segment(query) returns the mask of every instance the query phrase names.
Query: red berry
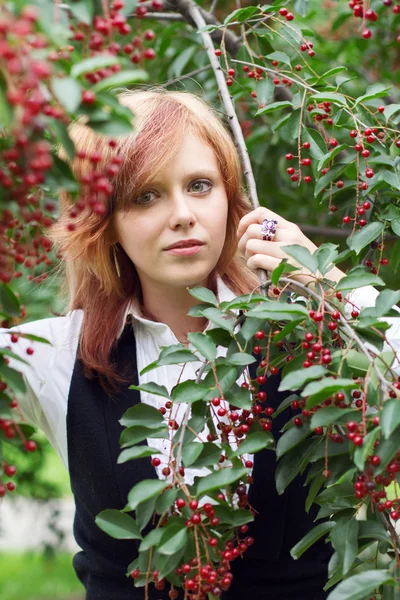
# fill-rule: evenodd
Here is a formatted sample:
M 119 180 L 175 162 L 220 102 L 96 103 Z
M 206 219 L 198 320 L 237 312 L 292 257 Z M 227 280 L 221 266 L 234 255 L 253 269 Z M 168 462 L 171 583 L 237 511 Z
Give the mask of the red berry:
M 345 183 L 341 180 L 340 180 L 336 182 L 336 186 L 340 189 L 341 188 L 343 188 L 344 184 Z
M 156 53 L 154 49 L 152 48 L 146 48 L 143 54 L 144 58 L 151 60 L 155 58 L 156 57 Z
M 299 417 L 295 417 L 293 420 L 294 425 L 298 427 L 302 426 L 303 422 L 301 418 Z
M 25 447 L 28 452 L 33 452 L 36 450 L 37 446 L 35 442 L 31 440 L 29 440 L 24 443 Z
M 90 90 L 84 90 L 81 95 L 82 102 L 85 104 L 86 104 L 90 105 L 94 103 L 96 99 L 96 96 L 94 92 Z
M 260 330 L 255 333 L 255 338 L 258 340 L 262 340 L 265 336 L 264 332 Z
M 379 106 L 377 110 L 378 110 L 379 113 L 383 113 L 385 109 L 385 106 Z
M 364 39 L 367 39 L 371 38 L 372 34 L 371 30 L 367 29 L 365 29 L 362 33 L 362 35 Z
M 156 467 L 160 465 L 161 464 L 161 460 L 157 457 L 154 457 L 151 461 L 152 466 Z
M 282 16 L 287 16 L 288 12 L 289 11 L 285 8 L 280 8 L 279 13 Z

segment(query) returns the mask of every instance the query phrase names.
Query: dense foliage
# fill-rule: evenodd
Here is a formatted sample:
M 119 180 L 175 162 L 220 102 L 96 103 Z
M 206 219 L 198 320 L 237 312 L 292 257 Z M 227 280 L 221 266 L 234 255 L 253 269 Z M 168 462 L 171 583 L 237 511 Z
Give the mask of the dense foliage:
M 281 494 L 297 474 L 307 470 L 309 487 L 306 510 L 316 501 L 323 521 L 291 550 L 295 559 L 323 535 L 336 548 L 329 570 L 330 599 L 394 598 L 399 588 L 399 538 L 394 527 L 400 516 L 399 474 L 400 470 L 400 380 L 393 347 L 384 344 L 385 317 L 396 316 L 391 307 L 400 300 L 396 275 L 400 261 L 400 105 L 398 87 L 400 3 L 390 0 L 311 1 L 299 0 L 240 7 L 229 2 L 204 6 L 204 2 L 163 0 L 98 2 L 87 0 L 67 3 L 15 0 L 0 6 L 0 170 L 1 244 L 0 293 L 2 328 L 63 309 L 54 303 L 48 276 L 58 261 L 44 230 L 57 218 L 57 193 L 64 187 L 76 198 L 76 215 L 87 205 L 102 215 L 119 163 L 110 164 L 105 172 L 96 172 L 97 157 L 92 155 L 93 177 L 76 182 L 67 163 L 58 156 L 57 145 L 61 144 L 71 160 L 76 152 L 67 130 L 70 120 L 86 114 L 90 127 L 110 137 L 110 145 L 132 130 L 131 113 L 119 104 L 113 91 L 119 87 L 155 83 L 202 93 L 227 114 L 230 96 L 241 127 L 232 133 L 243 159 L 247 145 L 261 203 L 297 223 L 319 241 L 336 236 L 344 244 L 323 243 L 314 255 L 298 246 L 287 247 L 288 263 L 283 262 L 265 284 L 276 290 L 276 300 L 262 295 L 262 290 L 220 306 L 209 290 L 197 288 L 191 292 L 201 303 L 192 313 L 209 318 L 217 327 L 206 334 L 191 334 L 190 340 L 205 362 L 197 380 L 177 384 L 171 392 L 152 383 L 146 389 L 166 399 L 164 412 L 140 404 L 125 415 L 120 462 L 155 454 L 139 443 L 149 437 L 173 435 L 175 465 L 172 461 L 164 480 L 144 481 L 132 488 L 125 511 L 108 510 L 97 517 L 98 525 L 117 538 L 139 538 L 154 512 L 161 516 L 158 526 L 141 541 L 139 559 L 127 569 L 137 586 L 184 586 L 189 597 L 219 596 L 231 583 L 229 564 L 250 545 L 245 526 L 253 517 L 247 503 L 248 468 L 240 456 L 267 448 L 277 453 L 276 487 Z M 32 428 L 20 422 L 17 397 L 25 392 L 24 379 L 6 364 L 12 354 L 13 334 L 8 348 L 0 349 L 0 440 L 33 453 Z M 298 284 L 297 291 L 305 299 L 286 304 L 279 290 L 291 281 L 292 260 L 316 276 L 316 292 Z M 381 290 L 375 306 L 345 315 L 345 294 L 369 283 Z M 277 411 L 271 411 L 259 387 L 281 372 L 280 390 L 296 390 Z M 230 421 L 201 443 L 191 443 L 217 406 Z M 157 364 L 179 364 L 199 358 L 192 350 L 179 346 L 163 350 Z M 193 414 L 176 428 L 163 417 L 174 403 L 187 402 Z M 300 413 L 288 421 L 277 443 L 272 433 L 274 417 L 289 406 Z M 184 468 L 217 465 L 215 471 L 187 486 Z M 0 496 L 13 492 L 15 466 L 4 461 Z M 235 382 L 259 356 L 258 376 L 241 389 Z M 336 286 L 324 278 L 335 263 L 348 273 Z M 234 452 L 226 439 L 232 432 L 239 446 Z M 217 346 L 227 347 L 227 357 L 217 359 Z M 246 175 L 250 198 L 257 207 L 257 198 Z M 373 548 L 373 560 L 368 562 L 364 550 Z M 203 505 L 205 495 L 215 502 Z

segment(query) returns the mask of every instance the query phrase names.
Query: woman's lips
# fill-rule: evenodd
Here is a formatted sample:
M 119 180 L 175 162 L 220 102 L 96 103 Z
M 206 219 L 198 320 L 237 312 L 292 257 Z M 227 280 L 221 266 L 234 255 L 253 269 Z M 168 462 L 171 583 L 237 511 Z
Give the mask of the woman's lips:
M 204 245 L 192 245 L 194 246 L 189 246 L 177 248 L 172 248 L 165 251 L 171 254 L 178 255 L 193 255 L 198 253 L 203 246 Z

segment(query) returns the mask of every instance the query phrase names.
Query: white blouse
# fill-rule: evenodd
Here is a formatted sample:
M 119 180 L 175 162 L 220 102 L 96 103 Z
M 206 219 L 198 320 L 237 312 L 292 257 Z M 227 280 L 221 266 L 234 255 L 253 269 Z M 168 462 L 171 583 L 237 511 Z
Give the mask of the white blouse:
M 83 311 L 79 309 L 68 312 L 65 316 L 47 318 L 25 323 L 8 329 L 0 328 L 0 347 L 8 347 L 28 364 L 9 357 L 9 366 L 18 370 L 22 373 L 27 389 L 27 393 L 17 395 L 19 406 L 25 421 L 39 428 L 46 436 L 68 470 L 68 461 L 66 423 L 68 395 L 75 362 L 80 330 L 83 319 Z M 136 344 L 138 373 L 159 356 L 161 346 L 168 346 L 180 343 L 168 325 L 140 317 L 133 302 L 127 309 L 125 317 L 132 314 Z M 189 362 L 183 367 L 179 365 L 161 366 L 139 377 L 140 384 L 152 381 L 165 386 L 170 393 L 181 374 L 181 382 L 190 379 L 194 379 L 201 364 L 200 362 Z M 366 286 L 351 292 L 351 301 L 360 309 L 367 306 L 373 306 L 379 292 L 371 286 Z M 146 443 L 157 451 L 153 455 L 161 457 L 161 464 L 157 469 L 158 476 L 162 478 L 161 471 L 168 462 L 170 440 L 149 438 Z M 392 326 L 386 332 L 387 339 L 396 350 L 398 363 L 400 363 L 400 317 L 383 318 Z M 45 344 L 20 337 L 17 343 L 11 343 L 9 332 L 34 334 L 47 339 L 52 344 Z M 232 300 L 236 295 L 225 285 L 222 279 L 218 279 L 217 297 L 220 302 Z M 140 391 L 141 401 L 158 408 L 165 404 L 166 398 Z M 204 467 L 200 469 L 184 469 L 187 483 L 192 483 L 195 475 L 210 473 L 208 469 Z M 187 405 L 182 403 L 173 406 L 172 416 L 180 425 Z M 196 441 L 206 441 L 207 427 L 199 436 Z M 218 346 L 218 356 L 225 356 L 228 349 Z M 344 309 L 347 318 L 353 307 L 347 302 Z M 227 417 L 219 417 L 213 416 L 216 425 L 218 420 L 228 423 Z M 26 350 L 29 346 L 34 349 L 33 355 L 27 355 Z M 243 375 L 236 381 L 239 385 L 245 380 Z M 215 327 L 210 321 L 205 331 Z M 252 459 L 252 455 L 244 455 L 245 460 Z M 190 344 L 188 348 L 197 353 L 196 349 Z M 235 441 L 231 441 L 232 449 L 236 448 Z M 392 307 L 399 312 L 400 308 Z

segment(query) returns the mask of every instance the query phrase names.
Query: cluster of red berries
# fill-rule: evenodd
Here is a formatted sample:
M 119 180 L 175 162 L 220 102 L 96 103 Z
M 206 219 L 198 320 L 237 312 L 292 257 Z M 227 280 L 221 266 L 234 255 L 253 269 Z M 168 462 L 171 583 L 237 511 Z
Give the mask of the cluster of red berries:
M 353 10 L 354 17 L 360 18 L 363 20 L 363 24 L 362 35 L 364 39 L 369 39 L 372 35 L 372 31 L 364 26 L 365 21 L 368 21 L 372 23 L 378 20 L 379 16 L 373 9 L 369 8 L 365 9 L 364 0 L 349 0 L 348 6 Z M 393 14 L 400 14 L 400 4 L 394 4 L 393 0 L 383 0 L 383 6 L 387 7 L 391 7 Z M 397 41 L 400 42 L 400 34 L 397 39 Z
M 154 48 L 146 48 L 142 53 L 134 51 L 143 47 L 143 40 L 151 41 L 155 39 L 155 34 L 153 30 L 146 30 L 143 35 L 134 36 L 131 41 L 121 44 L 114 39 L 114 35 L 126 36 L 132 33 L 132 28 L 126 16 L 121 12 L 125 3 L 121 0 L 114 0 L 110 7 L 107 15 L 100 16 L 96 15 L 90 25 L 82 22 L 70 24 L 72 42 L 84 43 L 92 52 L 93 57 L 98 52 L 102 53 L 106 52 L 115 56 L 122 52 L 130 57 L 131 62 L 138 65 L 143 59 L 152 60 L 157 56 Z M 87 74 L 86 78 L 90 83 L 95 83 L 121 70 L 121 65 L 115 64 L 109 67 Z M 146 6 L 139 3 L 135 10 L 135 16 L 140 19 L 147 14 L 148 10 Z M 164 3 L 160 0 L 152 0 L 152 8 L 157 11 L 162 9 Z
M 219 597 L 230 588 L 233 576 L 230 571 L 230 562 L 243 555 L 254 542 L 253 538 L 247 534 L 249 525 L 245 524 L 237 528 L 239 536 L 243 536 L 238 541 L 230 540 L 225 543 L 223 550 L 218 549 L 218 539 L 214 537 L 208 537 L 208 544 L 212 547 L 217 549 L 221 559 L 217 565 L 209 562 L 203 562 L 197 557 L 193 558 L 190 562 L 184 563 L 175 569 L 175 574 L 183 579 L 183 585 L 189 598 L 194 597 L 200 600 L 206 600 L 210 593 L 214 596 Z M 192 524 L 193 517 L 198 517 L 194 522 L 195 526 L 201 521 L 197 500 L 192 500 L 188 503 L 192 513 L 190 524 Z M 149 574 L 157 590 L 165 589 L 166 581 L 158 579 L 159 571 L 154 571 Z M 137 579 L 147 575 L 136 568 L 131 573 L 132 578 Z M 205 504 L 202 508 L 206 515 L 210 515 L 214 510 L 212 504 Z M 180 512 L 185 506 L 187 502 L 183 499 L 177 499 L 176 506 Z M 178 597 L 178 591 L 173 587 L 169 593 L 169 598 L 173 599 Z M 221 493 L 221 500 L 226 499 Z
M 330 113 L 332 109 L 330 101 L 324 101 L 320 103 L 314 103 L 308 104 L 307 109 L 308 113 L 314 110 L 317 112 L 313 115 L 314 121 L 319 122 L 325 120 L 328 125 L 332 125 L 333 123 L 332 117 Z M 335 146 L 331 146 L 332 148 Z
M 9 481 L 5 483 L 0 479 L 0 498 L 3 498 L 7 492 L 11 492 L 15 490 L 16 486 L 13 481 Z M 16 474 L 17 470 L 15 466 L 8 464 L 3 460 L 2 465 L 3 476 L 11 478 Z

